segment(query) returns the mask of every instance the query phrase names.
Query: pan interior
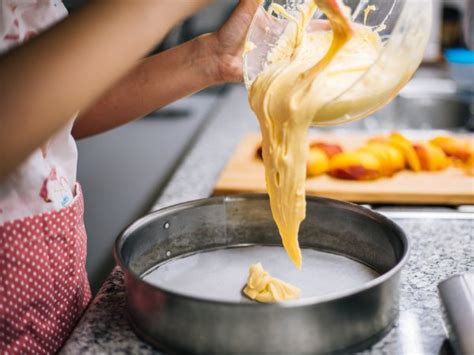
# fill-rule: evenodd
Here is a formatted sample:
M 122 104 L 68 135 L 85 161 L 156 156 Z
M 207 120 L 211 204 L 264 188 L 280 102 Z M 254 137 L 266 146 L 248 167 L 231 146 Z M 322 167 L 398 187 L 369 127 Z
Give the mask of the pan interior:
M 154 266 L 142 274 L 142 278 L 148 283 L 176 293 L 196 298 L 219 301 L 240 303 L 249 301 L 243 296 L 241 291 L 247 280 L 249 265 L 260 262 L 271 275 L 301 288 L 301 299 L 312 297 L 321 297 L 348 291 L 359 287 L 363 284 L 380 276 L 377 272 L 363 264 L 344 256 L 311 249 L 302 249 L 303 261 L 303 267 L 300 271 L 291 263 L 283 248 L 278 246 L 248 246 L 217 249 L 174 258 Z

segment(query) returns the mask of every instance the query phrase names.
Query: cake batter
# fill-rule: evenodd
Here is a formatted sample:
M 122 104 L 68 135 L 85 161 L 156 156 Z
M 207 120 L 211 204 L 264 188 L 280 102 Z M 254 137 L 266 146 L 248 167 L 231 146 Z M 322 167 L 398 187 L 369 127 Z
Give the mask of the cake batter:
M 247 284 L 243 291 L 245 295 L 251 299 L 264 303 L 275 303 L 287 300 L 296 299 L 300 297 L 300 289 L 283 281 L 269 275 L 269 273 L 264 270 L 261 263 L 256 264 L 251 266 L 249 270 L 249 276 Z
M 259 121 L 262 134 L 262 154 L 265 166 L 265 175 L 272 213 L 288 255 L 299 269 L 303 265 L 298 240 L 299 227 L 306 214 L 305 188 L 306 166 L 308 151 L 307 132 L 311 125 L 327 126 L 339 124 L 369 115 L 392 99 L 410 78 L 420 63 L 428 32 L 418 30 L 410 31 L 409 41 L 417 46 L 407 46 L 406 28 L 402 28 L 397 35 L 391 35 L 389 45 L 384 46 L 379 33 L 386 29 L 386 21 L 393 9 L 377 27 L 369 27 L 366 23 L 371 11 L 377 11 L 376 7 L 369 5 L 364 12 L 364 24 L 351 24 L 349 9 L 344 6 L 341 0 L 306 0 L 304 5 L 290 16 L 282 6 L 272 6 L 271 11 L 287 19 L 287 27 L 267 56 L 265 67 L 249 85 L 249 102 Z M 311 21 L 318 5 L 330 23 L 330 29 L 325 21 Z M 396 51 L 407 47 L 407 54 L 397 55 Z M 424 27 L 428 25 L 428 17 L 422 18 Z M 359 6 L 354 17 L 358 17 Z
M 252 84 L 249 93 L 250 104 L 258 118 L 262 133 L 262 146 L 266 180 L 272 213 L 279 230 L 285 248 L 291 259 L 299 269 L 303 265 L 298 240 L 299 224 L 304 220 L 306 211 L 305 192 L 306 164 L 308 151 L 307 134 L 310 124 L 327 122 L 346 113 L 372 106 L 378 101 L 378 95 L 393 87 L 393 83 L 388 76 L 378 88 L 371 85 L 358 85 L 352 88 L 350 97 L 333 105 L 333 100 L 350 87 L 374 64 L 382 49 L 382 44 L 378 33 L 365 26 L 351 24 L 348 11 L 340 1 L 332 0 L 309 0 L 301 10 L 297 19 L 286 14 L 283 8 L 277 6 L 277 12 L 285 16 L 290 22 L 274 49 L 269 54 L 267 67 L 260 73 Z M 318 6 L 326 14 L 331 25 L 331 31 L 318 31 L 307 34 L 306 29 Z

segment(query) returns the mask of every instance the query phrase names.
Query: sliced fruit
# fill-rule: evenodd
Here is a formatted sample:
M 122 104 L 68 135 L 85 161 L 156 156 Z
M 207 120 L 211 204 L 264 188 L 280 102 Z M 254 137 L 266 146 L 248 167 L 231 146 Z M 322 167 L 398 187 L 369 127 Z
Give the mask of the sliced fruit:
M 388 141 L 390 145 L 399 150 L 404 156 L 407 164 L 410 169 L 416 172 L 421 171 L 421 165 L 417 154 L 411 142 L 402 135 L 396 132 L 391 134 Z
M 343 151 L 342 147 L 336 144 L 332 144 L 323 142 L 314 142 L 310 144 L 310 149 L 317 148 L 318 148 L 325 152 L 328 157 L 331 158 L 336 155 L 343 152 Z
M 390 157 L 385 149 L 381 149 L 380 145 L 377 147 L 373 144 L 369 146 L 364 146 L 357 151 L 367 153 L 372 155 L 378 160 L 380 164 L 381 174 L 384 176 L 389 176 L 393 174 L 393 173 L 390 162 Z
M 441 148 L 430 143 L 424 142 L 414 144 L 413 146 L 418 156 L 422 170 L 431 171 L 438 171 L 446 169 L 449 165 L 449 161 L 446 155 Z
M 406 162 L 404 155 L 398 150 L 394 147 L 389 144 L 386 144 L 388 152 L 389 152 L 391 160 L 392 165 L 396 173 L 397 172 L 402 170 L 405 168 Z
M 307 165 L 307 177 L 313 177 L 318 176 L 326 173 L 329 169 L 329 159 L 327 154 L 322 149 L 316 148 L 311 148 L 309 151 Z
M 369 153 L 375 156 L 379 161 L 381 165 L 382 173 L 385 176 L 391 176 L 397 172 L 403 169 L 405 165 L 405 160 L 403 156 L 397 149 L 393 147 L 389 144 L 384 142 L 373 142 L 359 149 L 359 151 Z
M 447 156 L 457 159 L 463 162 L 467 162 L 474 153 L 473 152 L 468 141 L 457 139 L 453 137 L 445 136 L 438 136 L 431 140 L 430 143 L 442 149 Z
M 471 156 L 467 162 L 465 163 L 463 167 L 467 175 L 474 176 L 474 155 L 471 155 Z
M 380 162 L 374 155 L 365 152 L 357 151 L 358 152 L 343 153 L 336 155 L 331 159 L 329 167 L 329 174 L 334 177 L 342 179 L 353 180 L 374 180 L 382 176 L 382 171 Z

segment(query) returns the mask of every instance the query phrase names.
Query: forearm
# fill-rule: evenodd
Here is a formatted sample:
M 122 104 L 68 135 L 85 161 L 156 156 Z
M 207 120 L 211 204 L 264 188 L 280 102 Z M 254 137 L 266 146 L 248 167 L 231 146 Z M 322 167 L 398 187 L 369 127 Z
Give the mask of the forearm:
M 202 36 L 162 53 L 143 60 L 129 73 L 110 89 L 86 111 L 80 114 L 74 125 L 73 134 L 76 138 L 81 138 L 105 131 L 142 116 L 178 99 L 218 83 L 222 80 L 219 74 L 218 61 L 213 56 L 214 51 L 210 48 L 213 44 L 213 34 Z
M 242 55 L 246 33 L 261 0 L 240 0 L 229 19 L 216 33 L 199 37 L 183 45 L 143 61 L 133 70 L 96 102 L 77 119 L 73 132 L 76 137 L 83 137 L 101 132 L 127 122 L 159 108 L 175 100 L 216 83 L 242 81 Z
M 0 58 L 0 106 L 2 110 L 0 120 L 0 179 L 6 175 L 17 165 L 48 139 L 71 118 L 74 113 L 87 107 L 95 100 L 158 41 L 164 36 L 175 23 L 204 4 L 207 0 L 197 0 L 183 2 L 174 0 L 146 1 L 112 0 L 91 1 L 75 14 L 45 33 Z M 164 14 L 158 18 L 156 14 Z

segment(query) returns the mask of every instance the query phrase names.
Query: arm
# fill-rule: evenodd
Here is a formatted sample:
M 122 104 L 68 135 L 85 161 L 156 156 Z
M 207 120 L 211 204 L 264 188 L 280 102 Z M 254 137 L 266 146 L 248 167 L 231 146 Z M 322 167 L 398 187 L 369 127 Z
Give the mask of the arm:
M 110 89 L 86 111 L 81 113 L 74 123 L 73 132 L 74 138 L 81 138 L 103 132 L 142 116 L 180 98 L 219 82 L 216 74 L 213 69 L 214 64 L 211 56 L 206 50 L 211 39 L 207 36 L 202 36 L 160 54 L 143 60 L 129 73 Z
M 227 22 L 218 32 L 202 36 L 165 52 L 141 61 L 134 69 L 123 78 L 87 110 L 80 114 L 74 125 L 73 133 L 76 138 L 80 138 L 99 133 L 120 125 L 142 116 L 178 99 L 215 84 L 232 81 L 240 81 L 242 77 L 242 51 L 247 30 L 259 3 L 254 0 L 241 0 L 239 4 Z
M 74 113 L 88 106 L 95 100 L 121 76 L 158 41 L 162 39 L 174 24 L 206 4 L 207 0 L 180 1 L 172 0 L 148 1 L 111 0 L 97 0 L 89 2 L 78 12 L 38 37 L 0 57 L 0 180 L 5 176 L 30 154 L 47 140 L 71 118 Z

